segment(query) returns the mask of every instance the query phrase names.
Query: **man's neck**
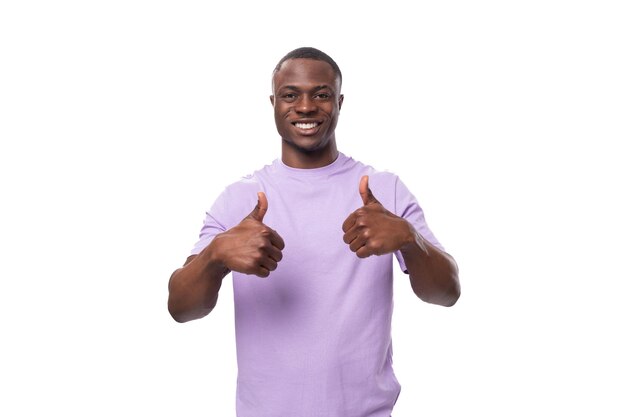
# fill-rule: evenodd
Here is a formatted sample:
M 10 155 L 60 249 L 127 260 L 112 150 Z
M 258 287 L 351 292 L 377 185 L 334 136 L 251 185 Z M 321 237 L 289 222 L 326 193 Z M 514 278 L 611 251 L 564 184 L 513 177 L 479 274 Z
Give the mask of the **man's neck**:
M 330 144 L 326 147 L 317 151 L 309 152 L 293 148 L 290 144 L 283 142 L 282 147 L 282 162 L 289 167 L 301 169 L 309 169 L 320 168 L 331 164 L 337 159 L 338 153 L 335 142 Z

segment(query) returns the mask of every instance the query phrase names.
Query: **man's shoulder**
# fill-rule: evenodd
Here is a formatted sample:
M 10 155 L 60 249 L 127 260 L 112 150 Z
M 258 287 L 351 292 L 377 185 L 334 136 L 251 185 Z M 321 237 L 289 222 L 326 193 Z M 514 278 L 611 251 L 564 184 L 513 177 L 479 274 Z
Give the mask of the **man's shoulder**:
M 359 184 L 361 177 L 367 175 L 369 178 L 369 186 L 376 198 L 388 209 L 393 210 L 396 206 L 396 191 L 399 178 L 393 171 L 380 169 L 371 165 L 355 160 L 352 173 L 353 173 L 351 181 L 353 181 L 355 187 Z
M 245 193 L 251 190 L 258 190 L 259 186 L 259 181 L 258 177 L 253 174 L 249 174 L 235 181 L 228 184 L 224 189 L 224 193 L 229 194 L 237 194 L 243 192 Z
M 224 192 L 229 194 L 248 193 L 252 190 L 255 193 L 261 190 L 262 183 L 267 176 L 271 175 L 273 164 L 268 164 L 241 177 L 234 181 L 232 181 L 226 185 Z
M 226 182 L 227 184 L 214 201 L 209 212 L 213 218 L 218 220 L 227 228 L 232 227 L 248 214 L 257 203 L 258 196 L 257 195 L 259 191 L 266 191 L 263 179 L 263 172 L 268 166 L 262 168 L 240 178 L 234 181 Z
M 365 175 L 369 176 L 370 183 L 378 183 L 383 186 L 387 187 L 395 184 L 399 179 L 398 175 L 392 171 L 387 169 L 382 170 L 375 167 L 371 165 L 366 164 L 359 161 L 355 161 L 360 176 Z

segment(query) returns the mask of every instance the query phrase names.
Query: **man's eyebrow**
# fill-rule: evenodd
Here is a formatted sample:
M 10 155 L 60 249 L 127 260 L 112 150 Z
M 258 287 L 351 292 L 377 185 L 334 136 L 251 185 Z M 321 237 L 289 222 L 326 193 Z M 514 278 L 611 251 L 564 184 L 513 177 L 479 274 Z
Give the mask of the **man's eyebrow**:
M 312 90 L 314 92 L 324 89 L 329 89 L 333 91 L 334 91 L 332 87 L 327 85 L 320 85 L 313 87 Z M 300 87 L 289 85 L 284 86 L 280 87 L 280 90 L 290 90 L 301 91 Z
M 318 91 L 324 89 L 331 89 L 329 90 L 334 91 L 332 87 L 327 85 L 320 85 L 313 88 L 313 91 Z

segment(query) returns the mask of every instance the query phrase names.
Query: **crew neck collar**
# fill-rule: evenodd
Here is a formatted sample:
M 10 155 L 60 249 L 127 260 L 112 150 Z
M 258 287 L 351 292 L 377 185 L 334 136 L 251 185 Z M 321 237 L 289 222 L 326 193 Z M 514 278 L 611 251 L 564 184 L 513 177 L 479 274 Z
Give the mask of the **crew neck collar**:
M 303 177 L 315 177 L 332 175 L 336 172 L 350 159 L 340 152 L 338 152 L 337 158 L 330 164 L 322 167 L 306 169 L 307 168 L 296 168 L 286 165 L 280 158 L 275 161 L 274 166 L 280 171 L 292 176 Z

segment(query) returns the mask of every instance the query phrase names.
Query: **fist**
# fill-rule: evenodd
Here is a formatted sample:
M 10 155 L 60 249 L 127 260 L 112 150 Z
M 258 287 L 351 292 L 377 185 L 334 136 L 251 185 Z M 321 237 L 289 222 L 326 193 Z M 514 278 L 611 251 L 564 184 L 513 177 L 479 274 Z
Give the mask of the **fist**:
M 257 204 L 249 215 L 244 218 L 238 225 L 215 237 L 214 241 L 217 246 L 218 257 L 227 269 L 241 273 L 263 277 L 269 276 L 270 272 L 275 270 L 282 257 L 282 251 L 285 246 L 284 241 L 277 232 L 263 223 L 263 219 L 268 208 L 267 198 L 263 192 L 259 192 Z
M 343 240 L 359 258 L 365 258 L 374 255 L 381 255 L 397 251 L 414 239 L 415 233 L 414 228 L 404 219 L 388 211 L 383 206 L 375 197 L 369 187 L 369 176 L 362 176 L 359 186 L 359 192 L 363 202 L 363 206 L 350 214 L 344 222 L 342 228 L 344 232 Z

